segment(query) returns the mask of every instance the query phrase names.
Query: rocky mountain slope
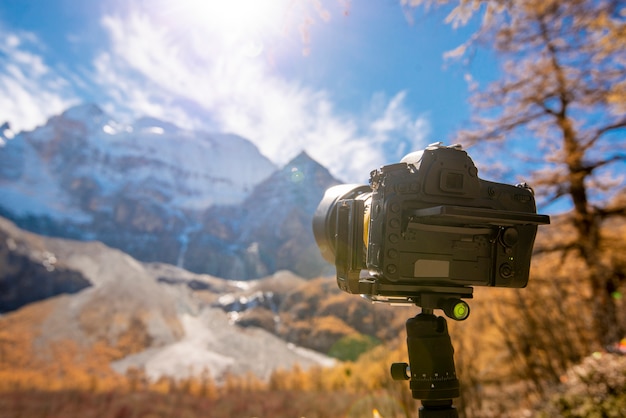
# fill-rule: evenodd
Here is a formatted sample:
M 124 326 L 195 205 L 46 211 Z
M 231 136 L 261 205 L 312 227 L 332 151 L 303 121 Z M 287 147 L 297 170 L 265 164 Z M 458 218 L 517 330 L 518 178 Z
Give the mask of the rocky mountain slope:
M 279 170 L 248 140 L 234 135 L 205 133 L 183 130 L 169 123 L 150 118 L 143 118 L 130 125 L 119 124 L 95 105 L 82 105 L 70 109 L 30 132 L 12 133 L 8 125 L 3 125 L 0 146 L 0 214 L 12 220 L 21 227 L 40 234 L 82 240 L 97 240 L 123 251 L 140 260 L 174 264 L 196 272 L 243 280 L 260 277 L 286 268 L 306 277 L 313 277 L 328 270 L 328 266 L 319 256 L 310 228 L 312 214 L 325 189 L 337 182 L 326 169 L 303 153 Z

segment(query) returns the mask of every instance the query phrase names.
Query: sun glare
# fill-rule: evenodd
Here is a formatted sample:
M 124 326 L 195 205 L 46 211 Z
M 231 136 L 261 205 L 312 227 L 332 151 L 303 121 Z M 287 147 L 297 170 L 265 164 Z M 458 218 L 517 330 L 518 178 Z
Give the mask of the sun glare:
M 291 4 L 290 0 L 177 0 L 173 8 L 177 17 L 197 27 L 201 27 L 213 32 L 223 33 L 232 36 L 257 36 L 266 37 L 275 32 L 279 33 L 285 25 L 285 20 Z

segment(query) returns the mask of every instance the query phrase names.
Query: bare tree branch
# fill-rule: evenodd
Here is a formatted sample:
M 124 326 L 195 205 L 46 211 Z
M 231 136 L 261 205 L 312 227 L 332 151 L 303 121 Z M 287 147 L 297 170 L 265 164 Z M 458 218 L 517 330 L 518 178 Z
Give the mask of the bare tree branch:
M 584 145 L 584 149 L 587 150 L 594 146 L 601 137 L 605 134 L 612 131 L 619 129 L 626 128 L 626 118 L 598 129 L 588 142 Z

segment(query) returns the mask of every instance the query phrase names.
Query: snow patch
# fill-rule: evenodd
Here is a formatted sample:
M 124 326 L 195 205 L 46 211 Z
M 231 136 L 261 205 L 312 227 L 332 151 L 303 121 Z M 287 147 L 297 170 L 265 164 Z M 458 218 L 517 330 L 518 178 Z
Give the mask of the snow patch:
M 112 135 L 116 134 L 117 132 L 112 126 L 107 124 L 102 127 L 102 131 L 107 134 Z

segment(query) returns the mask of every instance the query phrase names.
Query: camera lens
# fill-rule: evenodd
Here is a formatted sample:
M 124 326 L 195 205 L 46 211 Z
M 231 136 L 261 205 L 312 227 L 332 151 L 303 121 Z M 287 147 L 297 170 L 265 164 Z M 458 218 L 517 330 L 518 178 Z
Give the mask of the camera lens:
M 337 205 L 340 200 L 353 199 L 365 193 L 371 192 L 371 188 L 366 185 L 345 184 L 332 187 L 327 190 L 314 215 L 312 225 L 314 236 L 323 258 L 335 265 L 335 238 L 337 231 Z

